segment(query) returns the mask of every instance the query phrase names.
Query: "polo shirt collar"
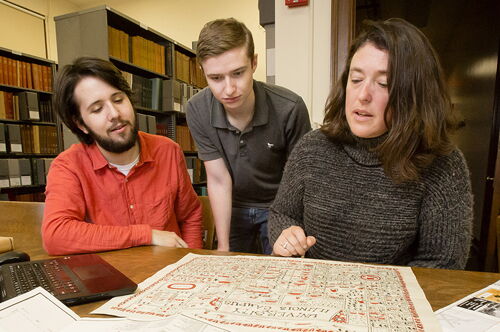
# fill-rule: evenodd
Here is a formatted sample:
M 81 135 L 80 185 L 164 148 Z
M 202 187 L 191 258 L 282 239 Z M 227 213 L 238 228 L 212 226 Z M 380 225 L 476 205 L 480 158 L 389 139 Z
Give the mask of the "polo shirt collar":
M 103 155 L 97 146 L 95 142 L 90 145 L 86 146 L 87 151 L 92 163 L 94 171 L 101 169 L 108 166 L 108 162 Z M 144 133 L 140 132 L 139 131 L 138 136 L 140 147 L 140 156 L 138 166 L 144 163 L 154 161 L 152 155 L 152 151 L 149 150 L 144 138 Z
M 266 96 L 265 92 L 261 84 L 254 80 L 253 83 L 253 88 L 255 95 L 255 112 L 251 124 L 253 126 L 257 126 L 264 125 L 268 123 L 269 115 L 269 107 L 267 103 Z M 228 129 L 232 127 L 227 120 L 226 114 L 223 105 L 214 97 L 212 101 L 211 114 L 211 123 L 213 127 L 218 128 Z

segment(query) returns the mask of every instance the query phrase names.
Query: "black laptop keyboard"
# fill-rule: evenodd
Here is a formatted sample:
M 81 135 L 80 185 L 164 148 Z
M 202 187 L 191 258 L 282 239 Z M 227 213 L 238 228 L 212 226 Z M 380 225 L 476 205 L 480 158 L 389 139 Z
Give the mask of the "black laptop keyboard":
M 81 292 L 64 270 L 60 266 L 56 260 L 52 260 L 44 262 L 28 264 L 9 265 L 9 271 L 12 278 L 14 289 L 18 295 L 31 290 L 39 286 L 41 286 L 55 296 Z

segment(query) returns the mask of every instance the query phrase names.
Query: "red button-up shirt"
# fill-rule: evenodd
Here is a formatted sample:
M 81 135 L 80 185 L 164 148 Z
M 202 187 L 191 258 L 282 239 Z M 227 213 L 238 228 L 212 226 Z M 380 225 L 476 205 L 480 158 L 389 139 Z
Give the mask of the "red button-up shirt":
M 139 132 L 140 148 L 140 159 L 126 177 L 109 164 L 96 145 L 75 144 L 58 156 L 51 165 L 46 187 L 46 201 L 42 231 L 44 247 L 49 254 L 58 255 L 110 250 L 151 244 L 152 229 L 163 230 L 174 232 L 183 238 L 190 248 L 202 248 L 202 208 L 189 179 L 183 154 L 179 146 L 168 138 Z

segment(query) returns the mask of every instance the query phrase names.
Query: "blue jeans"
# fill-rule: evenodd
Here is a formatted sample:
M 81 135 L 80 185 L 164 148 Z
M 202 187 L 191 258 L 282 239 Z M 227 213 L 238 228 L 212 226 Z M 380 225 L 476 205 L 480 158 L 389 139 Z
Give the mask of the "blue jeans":
M 268 231 L 267 224 L 269 210 L 266 208 L 243 208 L 233 207 L 232 212 L 230 234 L 230 251 L 252 253 L 258 253 L 271 254 L 272 252 L 268 237 Z

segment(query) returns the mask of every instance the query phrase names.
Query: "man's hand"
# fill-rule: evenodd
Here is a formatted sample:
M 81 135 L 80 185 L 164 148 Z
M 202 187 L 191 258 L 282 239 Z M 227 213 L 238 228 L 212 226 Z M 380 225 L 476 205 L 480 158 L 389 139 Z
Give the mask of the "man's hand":
M 297 226 L 292 226 L 282 231 L 282 232 L 276 241 L 273 247 L 273 255 L 286 256 L 304 256 L 306 251 L 316 243 L 315 237 L 311 236 L 306 236 L 304 231 L 301 227 Z
M 175 233 L 173 232 L 156 230 L 152 230 L 152 245 L 156 245 L 169 247 L 182 248 L 188 248 L 188 246 L 185 241 L 181 238 Z

